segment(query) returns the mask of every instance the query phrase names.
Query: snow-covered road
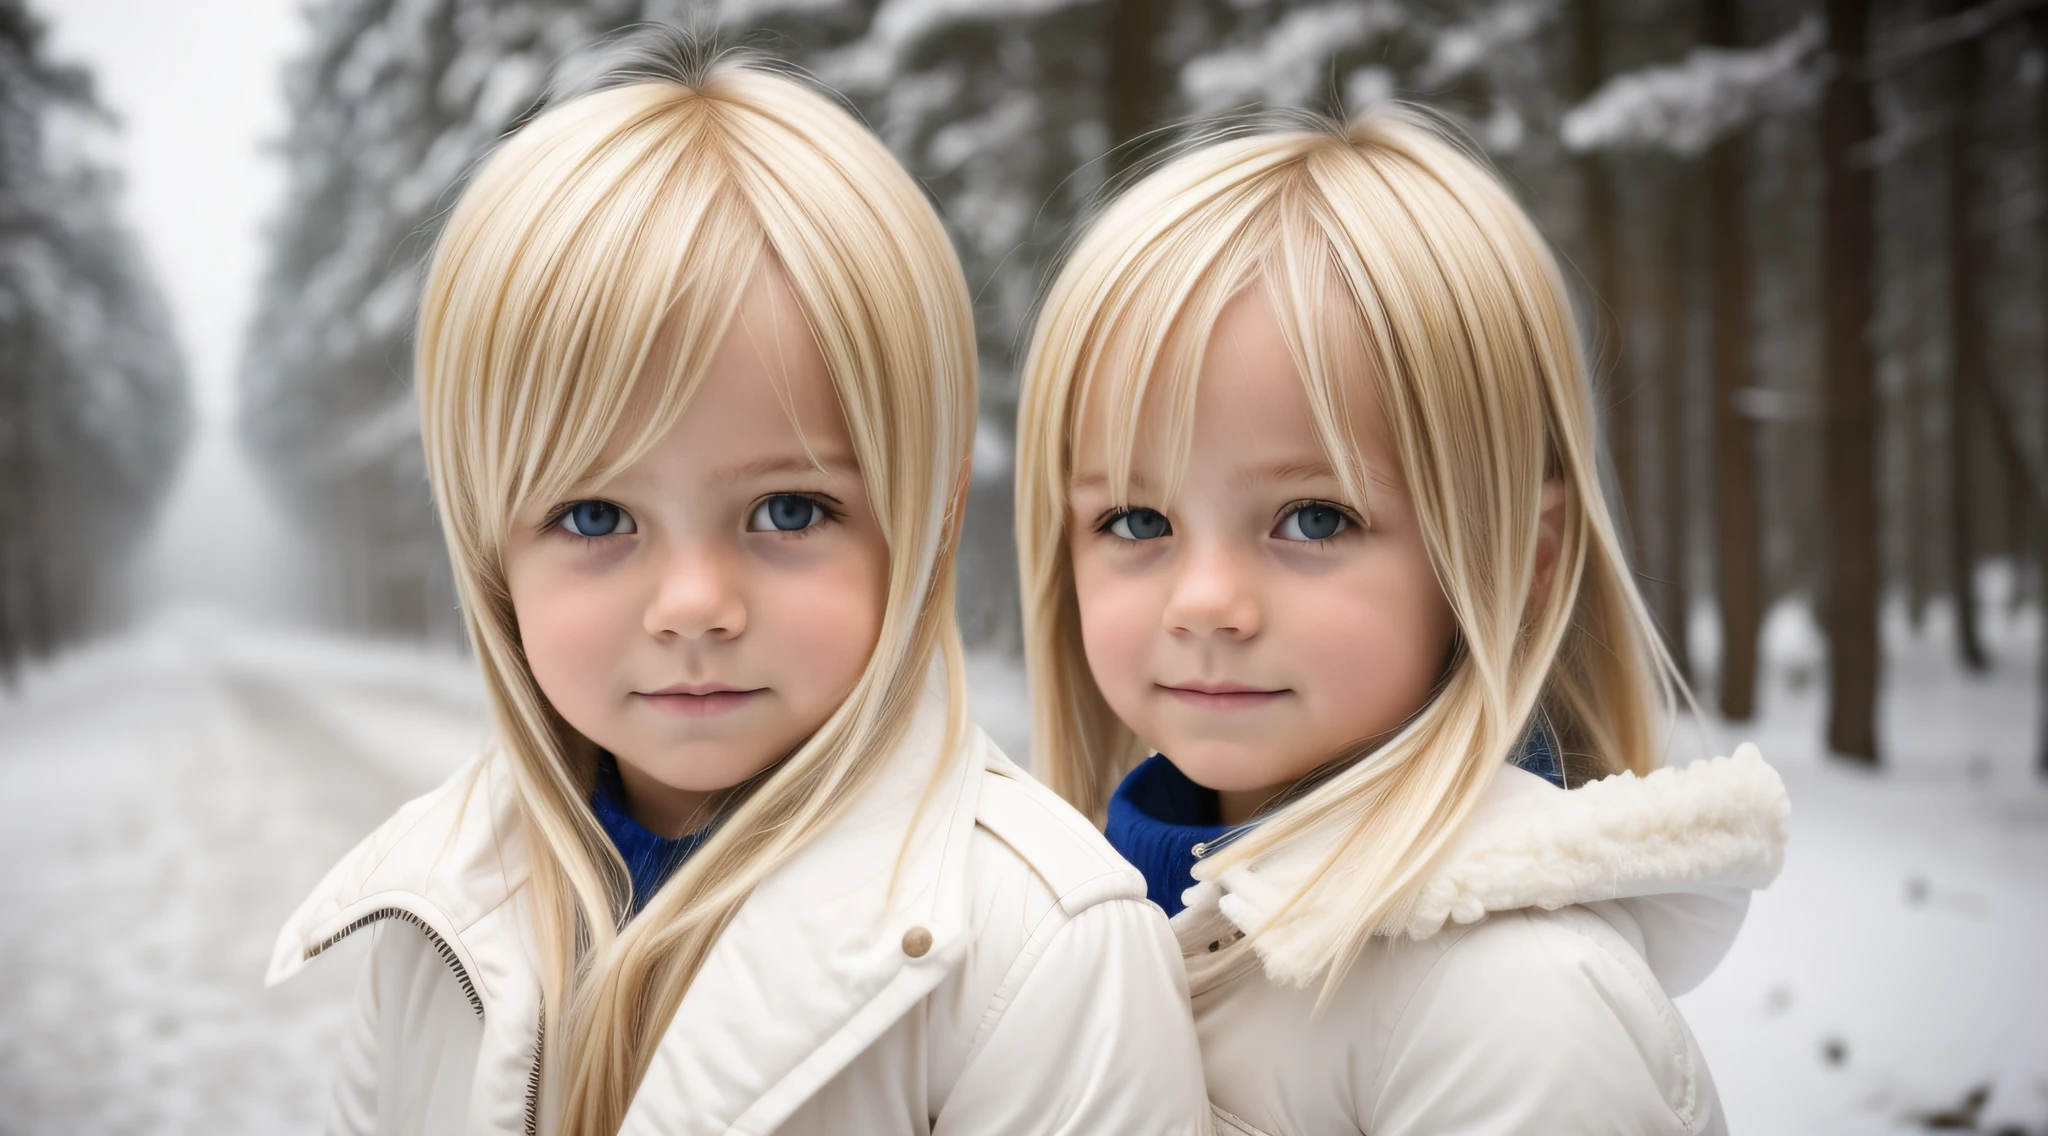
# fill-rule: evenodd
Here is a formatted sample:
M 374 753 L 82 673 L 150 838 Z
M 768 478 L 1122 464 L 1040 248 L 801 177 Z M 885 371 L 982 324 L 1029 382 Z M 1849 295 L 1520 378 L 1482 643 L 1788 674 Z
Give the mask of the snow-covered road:
M 476 751 L 484 736 L 482 700 L 464 660 L 403 647 L 340 643 L 182 615 L 66 657 L 0 700 L 0 1133 L 287 1133 L 316 1131 L 331 1040 L 356 969 L 347 944 L 280 991 L 260 988 L 272 936 L 294 902 L 367 829 Z M 1723 738 L 1755 737 L 1785 775 L 1794 799 L 1793 839 L 1783 879 L 1760 898 L 1727 964 L 1681 1005 L 1709 1057 L 1736 1133 L 1769 1136 L 1896 1133 L 1990 1085 L 1980 1130 L 2048 1134 L 2048 847 L 2048 789 L 2027 770 L 2031 733 L 2030 621 L 2015 621 L 1994 640 L 2002 663 L 1987 680 L 1956 677 L 1937 634 L 1907 646 L 1890 667 L 1889 771 L 1870 776 L 1816 755 L 1818 697 L 1809 640 L 1795 613 L 1777 616 L 1762 720 Z M 1026 720 L 1015 665 L 975 659 L 976 715 L 1018 753 Z
M 272 938 L 293 904 L 334 860 L 402 801 L 433 785 L 482 738 L 480 702 L 459 664 L 400 650 L 345 649 L 173 619 L 78 655 L 36 678 L 20 700 L 0 706 L 0 1118 L 5 1133 L 280 1133 L 315 1130 L 323 1101 L 324 1062 L 355 967 L 338 959 L 280 990 L 264 991 L 259 984 Z

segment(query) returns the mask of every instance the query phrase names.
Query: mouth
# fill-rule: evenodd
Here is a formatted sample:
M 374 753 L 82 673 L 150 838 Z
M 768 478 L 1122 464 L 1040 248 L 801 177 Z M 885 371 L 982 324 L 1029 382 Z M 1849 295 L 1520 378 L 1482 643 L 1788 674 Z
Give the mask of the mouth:
M 635 696 L 660 711 L 682 717 L 695 718 L 712 717 L 738 710 L 766 692 L 766 688 L 740 688 L 720 683 L 676 683 L 651 692 L 635 692 Z
M 1292 693 L 1286 689 L 1270 689 L 1232 683 L 1185 682 L 1174 684 L 1156 684 L 1156 688 L 1166 693 L 1190 708 L 1209 711 L 1228 712 L 1244 711 L 1265 707 Z

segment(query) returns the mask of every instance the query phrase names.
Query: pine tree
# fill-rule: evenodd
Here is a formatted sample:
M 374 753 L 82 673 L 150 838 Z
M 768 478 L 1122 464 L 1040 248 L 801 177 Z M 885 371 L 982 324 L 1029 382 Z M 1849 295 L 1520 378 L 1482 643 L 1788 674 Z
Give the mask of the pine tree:
M 145 275 L 134 241 L 115 219 L 119 177 L 90 155 L 111 124 L 84 69 L 53 64 L 44 50 L 44 29 L 20 0 L 0 0 L 0 482 L 8 488 L 0 497 L 0 679 L 10 676 L 23 659 L 47 653 L 107 620 L 117 603 L 119 582 L 187 435 L 188 415 L 184 377 L 162 303 Z

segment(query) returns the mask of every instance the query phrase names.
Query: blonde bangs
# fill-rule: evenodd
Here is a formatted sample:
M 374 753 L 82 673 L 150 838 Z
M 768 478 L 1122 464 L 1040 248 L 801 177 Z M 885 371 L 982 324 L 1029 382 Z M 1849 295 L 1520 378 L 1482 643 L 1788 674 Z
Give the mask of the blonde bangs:
M 1103 408 L 1112 492 L 1127 498 L 1131 456 L 1150 399 L 1170 459 L 1187 462 L 1201 351 L 1223 305 L 1247 286 L 1266 286 L 1307 393 L 1316 435 L 1355 504 L 1370 509 L 1369 479 L 1353 429 L 1363 397 L 1376 399 L 1436 572 L 1459 627 L 1459 647 L 1435 697 L 1392 738 L 1331 756 L 1330 774 L 1200 864 L 1199 879 L 1259 860 L 1314 830 L 1331 850 L 1304 888 L 1246 943 L 1195 964 L 1230 967 L 1243 949 L 1256 949 L 1270 974 L 1289 982 L 1336 982 L 1372 935 L 1395 933 L 1429 864 L 1449 845 L 1531 718 L 1540 712 L 1556 725 L 1570 770 L 1596 776 L 1657 766 L 1656 725 L 1684 693 L 1634 585 L 1599 481 L 1598 428 L 1570 305 L 1556 262 L 1520 208 L 1483 163 L 1416 113 L 1381 108 L 1341 128 L 1261 133 L 1195 149 L 1135 184 L 1090 227 L 1049 289 L 1027 359 L 1019 432 L 1018 516 L 1028 675 L 1033 693 L 1034 772 L 1099 824 L 1116 783 L 1146 752 L 1104 701 L 1087 667 L 1069 558 L 1067 501 L 1082 406 Z M 1564 488 L 1563 539 L 1551 587 L 1531 603 L 1543 492 L 1550 478 Z
M 527 826 L 548 1038 L 546 1105 L 570 1132 L 615 1132 L 668 1022 L 720 932 L 759 882 L 834 820 L 891 755 L 937 659 L 943 661 L 950 743 L 964 738 L 964 670 L 953 616 L 952 505 L 971 450 L 976 408 L 974 340 L 966 282 L 936 213 L 883 145 L 841 108 L 788 76 L 697 56 L 697 46 L 657 44 L 644 69 L 620 73 L 625 83 L 568 100 L 527 124 L 481 167 L 442 232 L 422 301 L 415 366 L 428 464 L 465 611 Z M 685 412 L 750 280 L 771 257 L 782 269 L 829 371 L 889 554 L 889 588 L 876 648 L 850 696 L 814 736 L 728 805 L 718 830 L 627 923 L 627 875 L 586 804 L 594 773 L 594 750 L 551 710 L 525 662 L 501 560 L 512 526 L 531 506 L 586 490 L 642 456 Z

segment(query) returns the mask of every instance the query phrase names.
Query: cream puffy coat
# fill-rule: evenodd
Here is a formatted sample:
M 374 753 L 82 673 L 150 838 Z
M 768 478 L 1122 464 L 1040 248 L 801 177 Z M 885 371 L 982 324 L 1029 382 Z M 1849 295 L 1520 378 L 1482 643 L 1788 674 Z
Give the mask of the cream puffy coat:
M 1219 948 L 1261 927 L 1330 848 L 1312 840 L 1260 865 L 1231 867 L 1193 888 L 1173 924 L 1187 959 L 1208 1087 L 1219 1132 L 1281 1136 L 1500 1136 L 1556 1133 L 1655 1136 L 1727 1132 L 1703 1054 L 1670 999 L 1703 981 L 1733 941 L 1752 891 L 1769 883 L 1781 868 L 1787 803 L 1782 782 L 1749 745 L 1732 756 L 1637 777 L 1623 774 L 1567 792 L 1513 766 L 1503 767 L 1464 833 L 1433 874 L 1411 916 L 1373 941 L 1318 1014 L 1319 988 L 1284 919 L 1249 952 Z M 1334 917 L 1311 910 L 1306 922 Z
M 1144 883 L 1074 811 L 1019 771 L 978 730 L 959 752 L 941 755 L 945 709 L 929 698 L 892 760 L 839 821 L 758 888 L 714 947 L 667 1030 L 623 1126 L 623 1133 L 1192 1134 L 1208 1121 L 1182 966 L 1165 918 L 1144 896 Z M 290 920 L 277 943 L 268 981 L 281 982 L 348 933 L 376 927 L 337 1069 L 331 1132 L 525 1134 L 553 1128 L 542 1082 L 539 987 L 516 811 L 503 758 L 488 758 L 403 809 L 336 866 Z M 918 827 L 897 870 L 913 815 Z

